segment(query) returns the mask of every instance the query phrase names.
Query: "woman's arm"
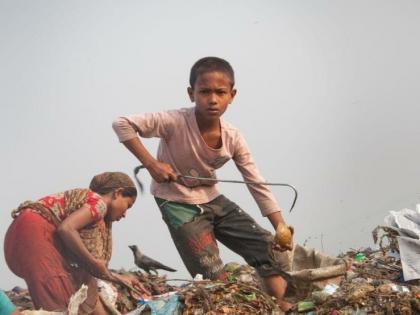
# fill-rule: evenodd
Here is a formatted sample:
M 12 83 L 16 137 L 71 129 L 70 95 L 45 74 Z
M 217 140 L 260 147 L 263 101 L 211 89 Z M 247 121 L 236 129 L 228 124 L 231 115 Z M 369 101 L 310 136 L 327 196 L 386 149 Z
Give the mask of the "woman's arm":
M 79 209 L 75 211 L 62 222 L 57 229 L 57 233 L 67 248 L 80 259 L 80 260 L 88 269 L 91 274 L 99 278 L 106 280 L 111 280 L 112 275 L 107 268 L 105 261 L 96 258 L 88 251 L 83 242 L 78 231 L 93 222 L 91 211 L 88 205 L 84 205 Z
M 71 215 L 64 220 L 57 229 L 58 234 L 64 243 L 70 250 L 74 254 L 78 257 L 92 275 L 98 278 L 105 280 L 110 281 L 124 285 L 132 285 L 139 291 L 150 295 L 150 293 L 142 286 L 140 282 L 133 280 L 128 281 L 128 280 L 115 273 L 109 271 L 104 260 L 98 259 L 96 258 L 88 251 L 83 242 L 78 231 L 83 228 L 92 223 L 93 221 L 90 209 L 88 205 L 85 205 L 71 214 Z

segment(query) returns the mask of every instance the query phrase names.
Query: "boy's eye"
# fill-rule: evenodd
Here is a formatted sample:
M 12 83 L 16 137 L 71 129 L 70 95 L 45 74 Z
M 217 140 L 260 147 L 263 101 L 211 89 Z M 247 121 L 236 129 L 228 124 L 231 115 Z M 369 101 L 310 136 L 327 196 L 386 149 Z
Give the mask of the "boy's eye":
M 199 92 L 201 93 L 199 94 L 208 95 L 212 93 L 214 92 L 213 91 L 212 90 L 208 89 L 208 90 L 206 89 L 204 90 L 200 90 Z M 217 95 L 223 95 L 227 94 L 227 91 L 225 90 L 217 90 L 215 91 L 214 91 Z

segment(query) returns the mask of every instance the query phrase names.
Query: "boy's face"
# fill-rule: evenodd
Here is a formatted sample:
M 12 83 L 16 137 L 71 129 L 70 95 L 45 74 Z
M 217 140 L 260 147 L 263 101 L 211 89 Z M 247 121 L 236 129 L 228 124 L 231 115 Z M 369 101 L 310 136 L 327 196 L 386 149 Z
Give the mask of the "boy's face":
M 196 106 L 196 114 L 198 118 L 207 121 L 218 120 L 224 113 L 236 94 L 236 90 L 232 88 L 230 79 L 225 73 L 217 71 L 205 72 L 198 76 L 194 86 L 188 88 L 188 93 L 192 102 L 195 102 Z

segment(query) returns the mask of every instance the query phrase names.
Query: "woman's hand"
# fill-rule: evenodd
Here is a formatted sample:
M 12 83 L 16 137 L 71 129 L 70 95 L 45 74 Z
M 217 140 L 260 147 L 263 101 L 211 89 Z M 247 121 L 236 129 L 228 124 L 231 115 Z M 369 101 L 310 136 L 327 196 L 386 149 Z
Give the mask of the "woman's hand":
M 113 275 L 108 269 L 106 264 L 104 260 L 94 258 L 91 262 L 89 268 L 88 266 L 89 273 L 98 278 L 104 280 L 108 281 L 112 281 L 113 277 Z
M 142 293 L 142 295 L 137 294 L 136 297 L 142 297 L 144 298 L 145 296 L 150 297 L 151 293 L 145 288 L 139 280 L 134 277 L 127 275 L 123 275 L 116 273 L 112 273 L 113 280 L 110 280 L 116 283 L 124 286 L 130 289 L 132 288 L 136 290 L 138 292 L 131 292 L 134 293 Z
M 173 169 L 171 165 L 166 163 L 155 160 L 154 162 L 146 166 L 146 167 L 150 174 L 153 178 L 155 180 L 159 183 L 161 183 L 173 181 L 177 181 L 178 177 L 176 173 Z

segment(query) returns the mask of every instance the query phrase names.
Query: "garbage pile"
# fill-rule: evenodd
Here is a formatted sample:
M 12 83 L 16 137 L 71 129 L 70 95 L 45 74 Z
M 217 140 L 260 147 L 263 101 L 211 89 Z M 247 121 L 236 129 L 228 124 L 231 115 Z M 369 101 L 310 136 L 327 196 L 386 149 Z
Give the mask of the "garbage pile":
M 338 257 L 329 257 L 308 248 L 297 245 L 290 252 L 279 254 L 276 258 L 291 277 L 291 284 L 286 299 L 295 304 L 292 314 L 329 315 L 399 314 L 403 315 L 420 314 L 420 279 L 405 280 L 399 249 L 398 233 L 395 229 L 380 226 L 373 231 L 373 237 L 379 248 L 375 250 L 368 248 L 348 251 Z M 207 315 L 220 314 L 268 314 L 272 315 L 283 314 L 278 308 L 275 300 L 264 292 L 261 281 L 254 268 L 236 263 L 230 263 L 224 266 L 228 276 L 226 281 L 213 281 L 196 278 L 192 280 L 169 279 L 165 276 L 151 275 L 137 272 L 116 271 L 136 278 L 152 293 L 152 297 L 139 296 L 122 286 L 105 284 L 99 286 L 102 300 L 106 302 L 110 314 L 128 314 L 132 315 L 149 314 Z M 33 308 L 28 292 L 20 288 L 7 292 L 13 303 L 23 310 Z
M 351 250 L 339 256 L 345 259 L 353 259 L 352 263 L 339 285 L 327 284 L 323 289 L 312 291 L 304 300 L 297 303 L 297 311 L 304 312 L 313 311 L 316 315 L 338 314 L 342 315 L 365 314 L 420 314 L 420 280 L 404 281 L 402 268 L 398 250 L 397 233 L 387 227 L 378 227 L 373 232 L 374 241 L 379 243 L 380 250 L 373 250 L 369 248 L 361 250 Z
M 148 291 L 154 296 L 158 296 L 172 292 L 174 292 L 178 289 L 176 287 L 169 284 L 167 280 L 166 276 L 161 276 L 143 273 L 139 271 L 128 272 L 123 269 L 113 272 L 115 272 L 137 278 Z M 116 297 L 114 301 L 110 301 L 113 307 L 117 309 L 120 313 L 124 314 L 137 308 L 138 303 L 143 297 L 128 289 L 127 287 L 118 285 L 119 284 L 114 284 L 111 286 L 116 292 Z M 100 295 L 104 297 L 105 293 Z M 109 294 L 104 298 L 108 297 L 109 299 Z
M 60 311 L 56 311 L 34 310 L 32 302 L 27 290 L 22 289 L 18 287 L 13 288 L 12 291 L 7 292 L 9 297 L 15 304 L 18 308 L 22 315 L 78 315 L 80 305 L 86 300 L 87 296 L 88 286 L 83 284 L 78 291 L 73 294 L 70 299 L 66 310 Z M 0 313 L 4 313 L 4 309 L 0 307 Z
M 16 286 L 11 290 L 9 291 L 5 291 L 9 298 L 21 311 L 26 310 L 30 310 L 34 309 L 34 304 L 33 306 L 32 300 L 27 289 L 24 289 L 20 287 Z
M 217 281 L 194 281 L 178 290 L 183 304 L 182 315 L 217 314 L 281 314 L 281 313 L 274 299 L 265 293 L 261 287 L 261 282 L 254 268 L 246 265 L 240 265 L 236 263 L 229 263 L 224 267 L 228 275 L 228 281 L 221 282 Z
M 228 263 L 224 268 L 228 275 L 227 281 L 217 281 L 203 280 L 198 276 L 194 280 L 180 279 L 171 279 L 135 272 L 129 274 L 135 276 L 147 289 L 151 290 L 153 296 L 149 299 L 138 298 L 125 288 L 118 287 L 118 298 L 115 305 L 119 312 L 124 313 L 128 311 L 130 315 L 147 314 L 180 314 L 184 315 L 215 314 L 271 314 L 276 315 L 281 313 L 274 299 L 268 295 L 262 290 L 260 280 L 254 268 L 236 263 Z M 183 283 L 178 286 L 172 286 L 167 284 L 175 281 Z

